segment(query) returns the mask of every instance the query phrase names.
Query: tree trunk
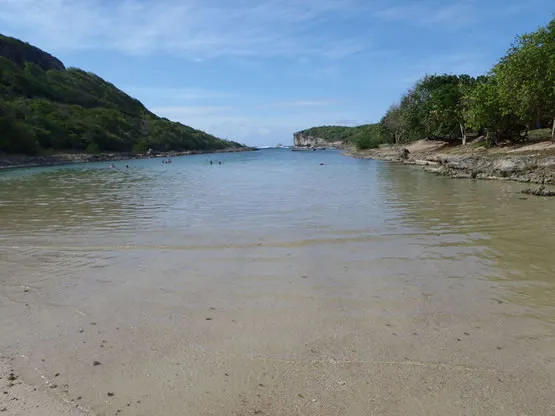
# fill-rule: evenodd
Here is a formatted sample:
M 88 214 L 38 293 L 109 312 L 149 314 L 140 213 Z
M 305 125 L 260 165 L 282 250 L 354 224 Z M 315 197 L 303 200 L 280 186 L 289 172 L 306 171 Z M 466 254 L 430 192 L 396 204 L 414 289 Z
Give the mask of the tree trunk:
M 465 145 L 466 145 L 466 140 L 467 140 L 465 128 L 463 124 L 464 123 L 459 123 L 462 137 L 462 144 Z
M 555 115 L 554 117 L 552 129 L 552 132 L 551 137 L 553 142 L 555 142 Z

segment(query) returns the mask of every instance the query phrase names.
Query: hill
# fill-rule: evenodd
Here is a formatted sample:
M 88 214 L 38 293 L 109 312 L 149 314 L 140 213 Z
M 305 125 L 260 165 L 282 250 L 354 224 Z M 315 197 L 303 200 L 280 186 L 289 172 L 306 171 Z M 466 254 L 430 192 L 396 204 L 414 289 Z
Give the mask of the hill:
M 354 145 L 361 148 L 365 148 L 374 147 L 372 142 L 379 128 L 379 124 L 367 124 L 354 127 L 340 126 L 324 126 L 314 127 L 294 133 L 294 144 L 297 146 L 305 146 L 309 145 L 313 147 L 328 143 L 336 143 L 341 142 L 342 145 Z
M 239 143 L 224 140 L 194 128 L 159 117 L 148 110 L 143 104 L 96 75 L 76 68 L 66 68 L 61 61 L 40 49 L 14 38 L 0 35 L 0 152 L 10 153 L 36 154 L 58 152 L 144 152 L 151 148 L 158 151 L 218 150 L 243 147 Z

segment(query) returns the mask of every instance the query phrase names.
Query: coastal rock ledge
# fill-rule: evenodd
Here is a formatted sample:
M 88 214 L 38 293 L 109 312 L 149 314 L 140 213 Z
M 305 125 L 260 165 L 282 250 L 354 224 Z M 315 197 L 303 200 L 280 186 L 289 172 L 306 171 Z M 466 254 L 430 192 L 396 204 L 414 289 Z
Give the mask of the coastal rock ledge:
M 302 133 L 295 133 L 293 136 L 293 143 L 295 147 L 304 148 L 335 148 L 333 149 L 341 148 L 343 142 L 339 141 L 333 142 L 327 141 L 322 138 L 309 135 Z
M 386 146 L 365 151 L 348 150 L 347 154 L 356 157 L 377 159 L 398 162 L 405 164 L 422 166 L 427 171 L 454 178 L 493 179 L 508 180 L 546 185 L 555 185 L 555 144 L 549 141 L 522 146 L 508 146 L 504 148 L 485 149 L 477 150 L 470 146 L 451 146 L 447 143 L 423 140 L 409 144 L 404 147 L 394 146 Z M 546 188 L 538 190 L 531 190 L 530 194 L 542 196 L 552 196 L 553 191 Z

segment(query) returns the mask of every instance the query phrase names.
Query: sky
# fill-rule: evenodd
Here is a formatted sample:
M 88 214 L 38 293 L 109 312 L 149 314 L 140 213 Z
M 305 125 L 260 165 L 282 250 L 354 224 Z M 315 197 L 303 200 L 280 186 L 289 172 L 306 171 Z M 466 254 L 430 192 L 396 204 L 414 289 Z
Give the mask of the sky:
M 319 125 L 354 125 L 377 122 L 385 112 L 419 78 L 426 74 L 453 73 L 484 74 L 504 54 L 516 35 L 536 30 L 555 16 L 553 0 L 137 0 L 0 0 L 0 33 L 19 38 L 49 52 L 63 61 L 65 65 L 94 72 L 142 102 L 155 113 L 216 135 L 250 145 L 291 144 L 293 132 Z

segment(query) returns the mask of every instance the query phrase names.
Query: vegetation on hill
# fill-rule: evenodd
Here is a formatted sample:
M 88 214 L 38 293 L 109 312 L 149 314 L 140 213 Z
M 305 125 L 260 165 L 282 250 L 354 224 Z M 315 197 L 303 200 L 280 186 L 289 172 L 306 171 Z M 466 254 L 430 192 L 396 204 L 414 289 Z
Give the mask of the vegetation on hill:
M 145 152 L 151 148 L 158 151 L 213 150 L 242 147 L 239 143 L 223 140 L 199 130 L 158 117 L 146 109 L 143 104 L 94 74 L 74 68 L 66 69 L 61 62 L 46 52 L 16 39 L 0 35 L 0 152 L 32 154 L 64 151 L 97 153 L 102 151 L 125 152 Z
M 366 126 L 349 127 L 343 126 L 321 126 L 319 127 L 315 127 L 298 132 L 297 134 L 308 136 L 317 137 L 323 140 L 330 142 L 338 141 L 349 142 L 353 139 L 351 138 Z
M 487 135 L 487 145 L 495 145 L 499 139 L 526 140 L 530 137 L 527 132 L 534 129 L 551 128 L 551 138 L 555 141 L 555 18 L 546 25 L 532 33 L 519 36 L 504 56 L 486 75 L 475 78 L 468 75 L 426 75 L 402 96 L 399 102 L 391 106 L 377 125 L 360 126 L 357 136 L 349 134 L 357 128 L 335 127 L 312 128 L 304 131 L 325 132 L 327 141 L 347 140 L 361 149 L 376 147 L 383 143 L 405 143 L 424 138 L 466 142 L 468 133 Z

